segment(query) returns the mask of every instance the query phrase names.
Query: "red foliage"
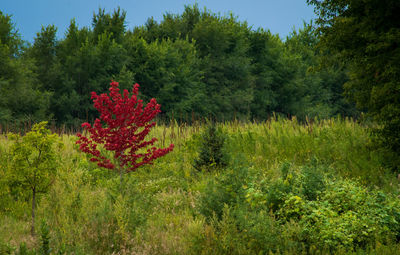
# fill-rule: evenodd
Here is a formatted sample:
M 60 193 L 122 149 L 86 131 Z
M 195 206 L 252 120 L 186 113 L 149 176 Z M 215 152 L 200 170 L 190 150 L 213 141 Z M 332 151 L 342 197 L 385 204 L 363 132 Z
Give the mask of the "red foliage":
M 160 106 L 153 97 L 143 110 L 143 101 L 137 99 L 139 88 L 138 84 L 134 84 L 131 98 L 128 90 L 124 90 L 122 96 L 119 92 L 118 83 L 112 80 L 109 95 L 105 94 L 98 95 L 94 92 L 91 93 L 91 98 L 94 103 L 94 107 L 98 110 L 101 115 L 95 121 L 92 127 L 90 123 L 83 123 L 82 127 L 88 131 L 89 137 L 77 133 L 79 139 L 76 143 L 80 145 L 80 150 L 93 156 L 90 160 L 93 162 L 97 162 L 98 166 L 110 169 L 114 169 L 115 165 L 100 152 L 97 148 L 97 144 L 102 144 L 106 150 L 114 152 L 114 158 L 118 161 L 119 165 L 129 171 L 133 171 L 145 164 L 151 164 L 153 160 L 165 155 L 169 152 L 173 150 L 174 145 L 172 144 L 167 148 L 164 149 L 153 147 L 146 149 L 145 148 L 153 145 L 157 139 L 153 137 L 150 141 L 145 141 L 145 137 L 149 134 L 151 128 L 155 126 L 155 122 L 151 122 L 160 111 Z M 104 128 L 102 122 L 106 124 Z

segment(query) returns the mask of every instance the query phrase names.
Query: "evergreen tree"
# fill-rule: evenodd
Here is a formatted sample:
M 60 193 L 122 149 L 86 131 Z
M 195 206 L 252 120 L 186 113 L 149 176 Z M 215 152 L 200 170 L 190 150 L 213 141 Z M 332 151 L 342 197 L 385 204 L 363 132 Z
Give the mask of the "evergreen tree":
M 204 170 L 208 171 L 225 167 L 228 165 L 228 155 L 224 149 L 225 137 L 223 133 L 217 128 L 215 123 L 210 123 L 202 135 L 201 140 L 202 141 L 200 149 L 198 158 L 194 160 L 194 164 L 193 165 L 196 170 L 200 171 Z

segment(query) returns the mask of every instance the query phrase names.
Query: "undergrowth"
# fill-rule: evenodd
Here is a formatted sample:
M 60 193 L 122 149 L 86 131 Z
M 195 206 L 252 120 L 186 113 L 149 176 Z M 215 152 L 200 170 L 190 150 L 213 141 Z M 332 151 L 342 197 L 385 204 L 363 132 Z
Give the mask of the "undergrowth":
M 196 170 L 193 166 L 204 143 L 203 134 L 204 126 L 178 124 L 156 127 L 150 135 L 158 138 L 159 148 L 174 142 L 175 150 L 151 165 L 143 167 L 127 175 L 123 193 L 119 189 L 119 175 L 106 169 L 100 169 L 83 154 L 79 153 L 75 145 L 76 137 L 71 135 L 62 135 L 63 146 L 55 179 L 48 193 L 38 198 L 37 211 L 37 227 L 41 232 L 31 238 L 29 231 L 29 194 L 14 187 L 10 172 L 9 141 L 5 135 L 0 137 L 0 254 L 257 254 L 397 254 L 400 249 L 400 223 L 399 182 L 394 173 L 385 167 L 385 152 L 374 149 L 366 128 L 351 120 L 336 119 L 316 121 L 312 123 L 299 123 L 295 120 L 280 119 L 261 123 L 243 123 L 235 122 L 219 123 L 216 128 L 225 135 L 224 149 L 229 155 L 229 160 L 224 166 L 208 171 Z

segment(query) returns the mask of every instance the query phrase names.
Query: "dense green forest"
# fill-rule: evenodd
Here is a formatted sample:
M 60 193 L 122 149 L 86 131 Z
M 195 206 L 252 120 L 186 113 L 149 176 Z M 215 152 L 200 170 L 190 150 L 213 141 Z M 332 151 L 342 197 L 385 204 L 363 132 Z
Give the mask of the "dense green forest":
M 51 25 L 42 27 L 32 43 L 22 41 L 11 15 L 0 13 L 0 254 L 241 254 L 345 254 L 398 255 L 400 248 L 400 49 L 400 0 L 306 0 L 314 8 L 317 18 L 283 39 L 263 28 L 253 28 L 233 15 L 222 16 L 196 6 L 186 6 L 182 14 L 166 14 L 160 23 L 151 18 L 143 26 L 128 28 L 125 22 L 126 12 L 119 8 L 108 14 L 103 8 L 94 13 L 91 27 L 78 27 L 73 19 L 63 38 L 56 38 L 57 28 Z M 52 132 L 52 127 L 78 127 L 84 122 L 81 133 Z M 4 133 L 10 126 L 27 125 L 25 132 Z M 157 114 L 166 121 L 153 122 Z
M 193 114 L 198 117 L 212 117 L 222 121 L 237 118 L 243 120 L 265 120 L 274 113 L 286 116 L 296 115 L 300 120 L 309 117 L 353 116 L 357 114 L 353 106 L 343 99 L 343 85 L 348 79 L 345 67 L 338 61 L 334 67 L 318 68 L 323 56 L 316 47 L 319 40 L 314 31 L 312 24 L 304 24 L 303 28 L 293 32 L 284 40 L 262 28 L 254 29 L 234 16 L 221 16 L 195 6 L 186 6 L 183 14 L 165 14 L 163 20 L 159 23 L 150 18 L 143 26 L 127 28 L 125 21 L 126 12 L 118 9 L 110 14 L 101 9 L 94 13 L 91 27 L 80 27 L 72 20 L 63 38 L 56 38 L 57 28 L 52 25 L 41 27 L 32 44 L 22 41 L 18 33 L 18 27 L 7 14 L 1 12 L 1 55 L 2 61 L 0 69 L 1 85 L 0 122 L 52 120 L 58 124 L 79 125 L 82 121 L 94 119 L 95 113 L 90 100 L 90 92 L 104 93 L 112 79 L 120 82 L 122 88 L 131 88 L 134 83 L 139 83 L 143 99 L 155 97 L 162 106 L 163 116 L 190 119 Z

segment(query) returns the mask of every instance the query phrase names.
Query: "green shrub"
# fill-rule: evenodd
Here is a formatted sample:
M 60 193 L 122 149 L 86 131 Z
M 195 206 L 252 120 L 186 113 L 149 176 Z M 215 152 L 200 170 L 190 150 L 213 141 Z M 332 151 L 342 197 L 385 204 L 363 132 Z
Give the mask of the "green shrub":
M 302 193 L 307 200 L 316 200 L 320 194 L 324 191 L 326 185 L 325 184 L 325 178 L 323 173 L 322 173 L 320 168 L 310 165 L 312 166 L 306 166 L 302 168 Z
M 307 213 L 301 218 L 300 223 L 302 226 L 308 242 L 320 247 L 328 247 L 332 250 L 342 247 L 348 249 L 364 248 L 377 242 L 385 242 L 388 240 L 394 240 L 398 234 L 397 232 L 399 228 L 398 216 L 400 212 L 400 203 L 392 199 L 387 199 L 384 202 L 376 192 L 367 190 L 354 181 L 344 180 L 340 180 L 329 181 L 326 190 L 317 201 L 313 201 L 307 204 Z
M 275 212 L 283 205 L 286 195 L 293 191 L 295 180 L 296 182 L 296 176 L 294 172 L 291 168 L 291 165 L 287 162 L 285 162 L 280 166 L 279 171 L 281 175 L 277 180 L 271 182 L 268 180 L 262 180 L 246 190 L 246 201 L 254 208 L 258 208 L 262 210 L 271 210 Z
M 50 246 L 50 232 L 49 227 L 44 219 L 43 221 L 42 219 L 40 231 L 41 233 L 41 244 L 40 253 L 43 255 L 49 255 L 51 251 Z
M 226 139 L 221 130 L 216 128 L 216 125 L 213 123 L 208 126 L 204 132 L 201 137 L 202 143 L 199 152 L 199 156 L 194 161 L 193 167 L 200 171 L 204 170 L 206 171 L 210 171 L 214 169 L 220 169 L 226 167 L 228 164 L 228 156 L 224 148 L 225 139 Z
M 210 219 L 215 215 L 219 219 L 221 219 L 225 205 L 229 207 L 238 204 L 242 203 L 244 201 L 245 195 L 244 185 L 247 184 L 248 174 L 248 169 L 244 167 L 240 167 L 236 169 L 228 169 L 215 179 L 211 179 L 206 186 L 205 189 L 200 197 L 199 205 L 199 209 L 200 213 Z
M 282 233 L 281 228 L 276 221 L 274 216 L 267 211 L 263 210 L 259 211 L 249 210 L 244 207 L 240 207 L 242 208 L 237 208 L 234 212 L 236 226 L 240 230 L 242 241 L 246 247 L 247 250 L 252 251 L 249 253 L 256 254 L 264 254 L 270 251 L 276 252 L 278 250 L 282 248 L 284 241 L 282 238 Z
M 396 197 L 388 195 L 381 191 L 371 191 L 355 181 L 330 177 L 321 171 L 324 167 L 314 162 L 302 167 L 299 174 L 295 174 L 288 164 L 282 164 L 280 169 L 281 175 L 278 179 L 270 181 L 263 180 L 253 183 L 246 189 L 246 203 L 253 212 L 272 211 L 276 218 L 276 222 L 284 228 L 294 224 L 298 229 L 290 233 L 288 239 L 299 249 L 303 249 L 298 244 L 303 243 L 305 250 L 316 248 L 317 250 L 335 253 L 341 250 L 355 251 L 359 249 L 364 250 L 378 242 L 383 243 L 392 243 L 399 239 L 400 221 L 400 203 Z M 248 224 L 244 232 L 249 233 L 255 230 Z

